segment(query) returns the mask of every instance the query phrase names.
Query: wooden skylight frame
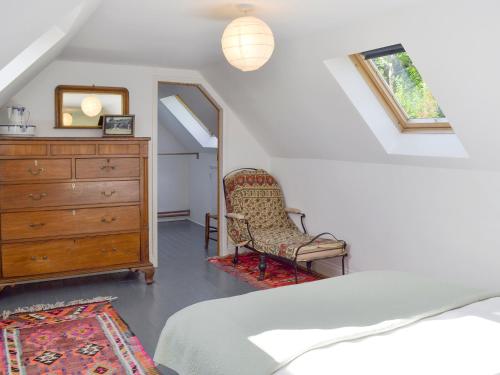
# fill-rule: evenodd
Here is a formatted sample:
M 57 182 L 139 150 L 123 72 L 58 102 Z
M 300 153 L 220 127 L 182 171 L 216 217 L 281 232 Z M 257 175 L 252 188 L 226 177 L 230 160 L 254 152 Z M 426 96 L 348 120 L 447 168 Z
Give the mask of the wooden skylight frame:
M 450 123 L 447 119 L 432 118 L 428 119 L 410 119 L 394 97 L 390 89 L 384 80 L 380 76 L 373 65 L 360 53 L 349 56 L 363 77 L 377 97 L 390 117 L 391 117 L 401 132 L 430 133 L 454 133 Z

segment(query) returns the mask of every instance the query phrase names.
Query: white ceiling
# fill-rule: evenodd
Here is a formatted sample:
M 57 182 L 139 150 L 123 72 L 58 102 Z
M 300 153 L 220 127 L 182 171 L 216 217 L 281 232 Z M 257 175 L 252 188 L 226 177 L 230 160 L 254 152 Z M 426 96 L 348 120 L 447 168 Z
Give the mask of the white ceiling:
M 500 72 L 493 63 L 500 60 L 500 49 L 496 48 L 500 31 L 498 0 L 291 0 L 255 0 L 256 10 L 254 14 L 264 19 L 274 31 L 277 40 L 275 52 L 269 63 L 256 72 L 242 73 L 225 63 L 220 47 L 220 36 L 226 24 L 238 14 L 235 1 L 207 0 L 103 0 L 93 15 L 70 40 L 60 56 L 70 59 L 198 69 L 223 98 L 270 155 L 294 158 L 310 158 L 421 165 L 456 168 L 500 169 L 500 126 L 497 122 L 498 114 Z M 357 52 L 396 43 L 403 43 L 451 122 L 469 157 L 465 159 L 395 155 L 386 152 L 325 65 L 325 61 Z M 25 19 L 29 22 L 44 19 L 47 25 L 55 22 L 52 15 L 63 6 L 61 0 L 47 0 L 42 8 L 30 8 L 29 4 L 39 4 L 34 0 L 19 0 L 22 8 L 30 9 Z M 21 50 L 29 36 L 23 32 L 8 40 L 6 50 L 0 50 L 0 62 L 5 60 L 5 51 Z M 9 0 L 8 14 L 18 15 L 14 0 Z M 79 2 L 86 4 L 92 0 L 68 0 L 75 4 Z
M 237 8 L 238 1 L 218 0 L 105 0 L 87 23 L 64 51 L 62 57 L 67 59 L 162 66 L 198 69 L 208 64 L 224 60 L 220 47 L 220 37 L 226 25 L 234 18 L 241 14 Z M 272 0 L 244 1 L 256 5 L 253 14 L 260 17 L 270 24 L 278 41 L 313 33 L 349 22 L 383 14 L 388 11 L 419 2 L 418 0 Z
M 497 19 L 500 9 L 500 3 L 495 0 L 482 0 L 473 2 L 465 0 L 435 0 L 397 9 L 365 22 L 353 22 L 310 36 L 287 41 L 279 44 L 272 59 L 259 71 L 248 73 L 241 73 L 223 63 L 210 65 L 201 70 L 203 74 L 237 114 L 256 138 L 271 155 L 281 157 L 326 159 L 418 165 L 449 168 L 500 169 L 500 125 L 498 121 L 498 104 L 500 100 L 500 71 L 491 62 L 500 61 L 500 50 L 496 48 L 500 31 L 500 24 Z M 452 124 L 469 157 L 463 158 L 429 157 L 388 154 L 326 66 L 325 61 L 362 51 L 389 45 L 397 43 L 404 45 Z

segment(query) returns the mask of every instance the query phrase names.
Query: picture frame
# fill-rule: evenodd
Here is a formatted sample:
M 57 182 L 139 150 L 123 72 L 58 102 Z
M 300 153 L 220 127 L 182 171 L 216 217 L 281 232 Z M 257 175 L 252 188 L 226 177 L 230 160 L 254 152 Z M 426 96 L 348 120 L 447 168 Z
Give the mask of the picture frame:
M 102 124 L 103 133 L 103 137 L 134 137 L 135 127 L 135 115 L 104 115 L 101 120 Z

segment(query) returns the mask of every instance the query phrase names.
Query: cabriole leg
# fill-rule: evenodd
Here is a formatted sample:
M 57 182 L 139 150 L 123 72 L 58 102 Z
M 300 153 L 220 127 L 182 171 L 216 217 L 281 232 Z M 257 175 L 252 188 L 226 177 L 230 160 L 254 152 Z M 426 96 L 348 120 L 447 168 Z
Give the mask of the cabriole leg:
M 264 280 L 265 276 L 266 266 L 267 268 L 266 255 L 264 254 L 260 254 L 259 259 L 259 268 L 260 274 L 258 280 L 260 281 Z
M 148 285 L 151 285 L 154 281 L 154 275 L 155 271 L 154 267 L 148 267 L 140 270 L 144 273 L 145 280 Z
M 307 261 L 309 262 L 306 262 L 307 267 L 307 271 L 310 273 L 312 272 L 312 261 Z
M 234 266 L 235 265 L 238 263 L 239 250 L 239 248 L 237 245 L 235 248 L 235 251 L 232 262 Z

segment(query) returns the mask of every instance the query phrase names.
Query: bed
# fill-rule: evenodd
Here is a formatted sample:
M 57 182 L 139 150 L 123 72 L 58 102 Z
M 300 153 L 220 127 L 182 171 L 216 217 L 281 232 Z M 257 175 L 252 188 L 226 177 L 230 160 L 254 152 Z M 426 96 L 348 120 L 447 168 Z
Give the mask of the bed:
M 445 283 L 411 274 L 386 271 L 375 271 L 350 274 L 346 276 L 251 293 L 240 296 L 202 302 L 183 309 L 169 318 L 160 336 L 155 355 L 155 361 L 173 369 L 181 375 L 201 374 L 206 375 L 253 375 L 368 374 L 458 374 L 491 375 L 500 373 L 500 301 L 499 294 Z

